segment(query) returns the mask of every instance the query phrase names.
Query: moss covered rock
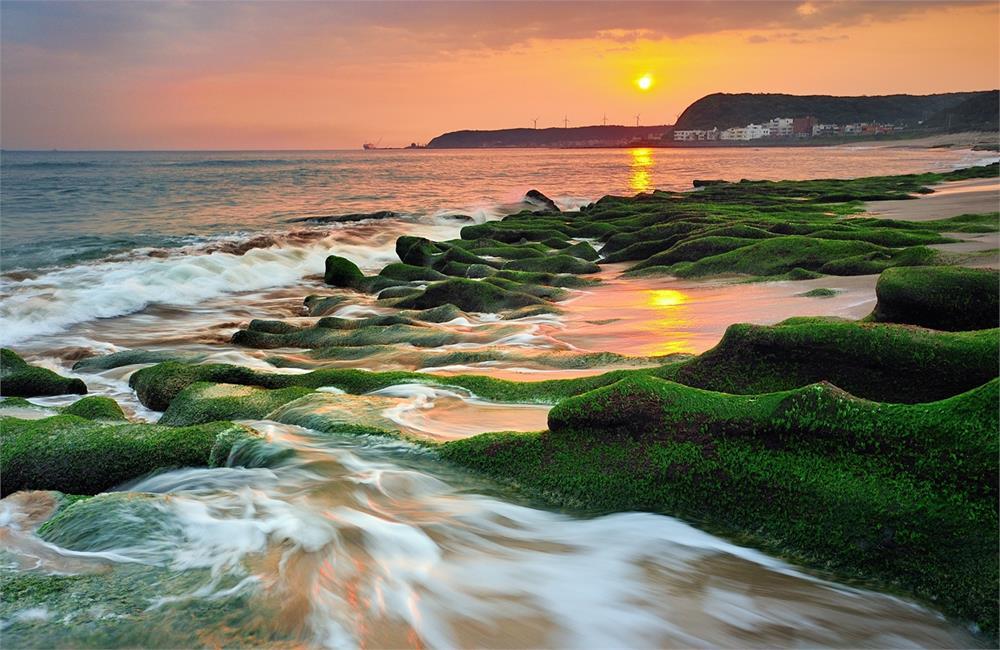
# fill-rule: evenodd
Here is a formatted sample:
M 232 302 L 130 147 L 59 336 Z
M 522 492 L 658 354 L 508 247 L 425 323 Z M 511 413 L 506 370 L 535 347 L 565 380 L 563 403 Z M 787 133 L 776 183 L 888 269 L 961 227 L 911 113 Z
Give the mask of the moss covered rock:
M 326 316 L 334 311 L 347 300 L 347 296 L 329 296 L 309 295 L 304 300 L 304 305 L 310 316 Z
M 56 490 L 73 494 L 96 494 L 123 482 L 162 468 L 208 465 L 211 457 L 228 458 L 228 450 L 236 441 L 256 437 L 251 430 L 226 422 L 217 422 L 191 427 L 179 428 L 147 424 L 103 424 L 72 415 L 60 415 L 38 420 L 23 420 L 0 416 L 0 472 L 3 476 L 2 491 L 4 495 L 26 489 Z M 225 445 L 227 450 L 216 449 L 216 445 Z M 236 431 L 237 436 L 221 436 Z
M 1000 330 L 954 333 L 937 332 L 898 325 L 863 323 L 830 318 L 793 318 L 773 326 L 731 325 L 717 346 L 690 361 L 670 369 L 670 378 L 686 385 L 739 394 L 767 392 L 794 388 L 822 381 L 829 381 L 857 396 L 883 401 L 911 403 L 937 400 L 964 392 L 989 381 L 998 375 L 1000 364 L 995 353 L 1000 343 Z
M 62 409 L 61 413 L 65 415 L 72 415 L 91 420 L 124 421 L 127 419 L 124 412 L 114 399 L 102 396 L 87 396 Z
M 910 406 L 866 402 L 825 384 L 769 395 L 735 396 L 692 389 L 647 377 L 625 381 L 563 402 L 550 412 L 551 431 L 534 434 L 496 433 L 445 443 L 438 449 L 443 458 L 509 482 L 556 505 L 585 508 L 590 512 L 646 510 L 688 518 L 747 543 L 846 578 L 873 580 L 910 593 L 995 635 L 997 616 L 996 408 L 997 382 L 940 402 Z
M 349 260 L 339 256 L 331 255 L 326 258 L 325 265 L 324 281 L 328 284 L 333 286 L 349 288 L 355 288 L 362 282 L 365 276 L 356 264 Z
M 445 275 L 430 268 L 402 263 L 392 263 L 383 268 L 378 275 L 407 282 L 418 281 L 437 281 L 446 279 Z
M 600 266 L 592 262 L 561 253 L 546 257 L 515 260 L 506 263 L 502 268 L 506 270 L 549 273 L 560 273 L 583 274 L 596 273 L 600 271 Z
M 129 365 L 142 364 L 153 364 L 170 360 L 191 362 L 200 359 L 201 355 L 192 354 L 174 351 L 165 351 L 133 349 L 83 359 L 75 363 L 72 367 L 74 371 L 97 372 Z
M 877 304 L 872 316 L 875 321 L 913 324 L 940 330 L 970 330 L 994 328 L 1000 325 L 1000 274 L 997 270 L 954 267 L 909 267 L 889 269 L 882 273 L 876 285 Z
M 87 387 L 81 379 L 63 377 L 48 369 L 30 365 L 12 350 L 4 348 L 0 350 L 0 396 L 35 397 L 68 394 L 87 394 Z
M 430 285 L 419 295 L 403 299 L 396 305 L 401 308 L 414 309 L 426 309 L 451 303 L 464 311 L 493 313 L 509 309 L 542 303 L 542 299 L 523 293 L 507 290 L 486 282 L 466 279 L 453 279 Z
M 245 385 L 199 382 L 188 386 L 174 398 L 160 419 L 159 424 L 174 426 L 185 426 L 232 419 L 262 419 L 279 406 L 297 399 L 312 392 L 309 388 L 294 386 L 271 390 Z

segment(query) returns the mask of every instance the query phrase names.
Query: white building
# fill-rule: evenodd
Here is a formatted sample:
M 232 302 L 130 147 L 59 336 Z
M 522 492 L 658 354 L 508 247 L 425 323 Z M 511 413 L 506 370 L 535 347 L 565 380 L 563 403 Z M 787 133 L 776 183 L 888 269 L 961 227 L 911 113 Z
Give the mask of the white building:
M 793 118 L 774 118 L 768 122 L 766 126 L 770 129 L 770 135 L 778 137 L 790 137 L 793 133 Z
M 714 128 L 711 130 L 678 130 L 674 131 L 674 141 L 693 141 L 718 140 L 718 128 Z
M 719 137 L 720 140 L 748 140 L 747 129 L 746 127 L 731 127 L 720 132 Z
M 836 124 L 817 124 L 813 126 L 812 132 L 813 136 L 830 135 L 838 133 L 840 129 L 840 126 Z
M 762 124 L 748 124 L 745 128 L 746 135 L 745 140 L 753 140 L 768 137 L 771 135 L 771 130 L 769 126 Z
M 864 123 L 856 123 L 852 124 L 845 124 L 842 132 L 846 135 L 861 135 L 864 131 L 867 125 Z
M 705 132 L 704 130 L 674 130 L 674 141 L 692 141 L 703 140 Z

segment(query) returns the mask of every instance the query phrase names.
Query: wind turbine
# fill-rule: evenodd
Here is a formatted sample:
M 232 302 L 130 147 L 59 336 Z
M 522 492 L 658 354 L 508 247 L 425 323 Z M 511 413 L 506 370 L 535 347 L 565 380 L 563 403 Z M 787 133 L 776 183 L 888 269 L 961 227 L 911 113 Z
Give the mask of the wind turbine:
M 537 117 L 535 118 L 533 118 L 533 128 L 536 129 L 537 129 L 537 122 L 539 118 Z
M 641 114 L 636 114 L 635 117 L 636 123 L 636 127 L 639 127 L 639 119 Z
M 606 112 L 603 116 L 602 125 L 605 126 L 607 125 L 607 119 Z
M 564 116 L 564 128 L 568 128 L 569 120 L 568 121 L 568 116 Z

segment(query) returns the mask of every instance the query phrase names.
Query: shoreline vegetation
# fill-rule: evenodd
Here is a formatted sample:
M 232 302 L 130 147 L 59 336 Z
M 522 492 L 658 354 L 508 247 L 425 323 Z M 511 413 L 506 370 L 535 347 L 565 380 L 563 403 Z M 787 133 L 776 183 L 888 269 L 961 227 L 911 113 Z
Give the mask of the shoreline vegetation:
M 88 497 L 154 471 L 181 466 L 260 466 L 280 461 L 284 451 L 240 420 L 268 419 L 335 435 L 375 435 L 408 439 L 438 459 L 487 476 L 554 507 L 592 514 L 639 510 L 675 516 L 747 546 L 763 549 L 827 576 L 917 598 L 995 642 L 998 632 L 998 406 L 1000 383 L 997 249 L 953 253 L 936 247 L 1000 229 L 997 211 L 910 222 L 864 215 L 867 201 L 910 200 L 948 181 L 998 178 L 997 163 L 945 173 L 802 181 L 695 181 L 696 191 L 607 196 L 575 212 L 563 212 L 536 191 L 532 209 L 462 229 L 460 238 L 443 242 L 407 236 L 396 239 L 398 261 L 369 276 L 350 260 L 332 255 L 321 270 L 332 293 L 303 297 L 312 321 L 253 320 L 232 337 L 236 345 L 265 350 L 297 350 L 319 369 L 291 375 L 137 350 L 81 360 L 78 373 L 143 364 L 128 380 L 143 405 L 163 414 L 157 424 L 129 422 L 113 399 L 88 396 L 58 411 L 32 404 L 30 397 L 87 392 L 84 382 L 31 366 L 10 349 L 2 352 L 0 463 L 4 496 L 19 490 L 49 490 L 68 494 L 38 534 L 72 549 L 74 515 L 94 517 Z M 579 378 L 521 382 L 486 376 L 323 368 L 323 361 L 352 360 L 358 365 L 401 343 L 432 356 L 439 346 L 495 340 L 517 319 L 560 313 L 560 302 L 597 281 L 596 277 L 607 264 L 625 264 L 624 278 L 651 275 L 768 281 L 879 274 L 876 308 L 865 319 L 793 318 L 771 326 L 732 324 L 716 347 L 702 354 L 636 358 L 612 353 L 565 353 L 547 361 L 554 367 L 599 368 L 608 371 Z M 497 431 L 445 442 L 406 434 L 359 408 L 374 390 L 415 383 L 463 389 L 486 401 L 552 405 L 546 430 L 532 433 Z M 8 591 L 28 600 L 55 587 L 60 577 L 3 570 Z M 374 301 L 388 313 L 353 320 L 326 315 L 355 296 Z M 486 329 L 439 327 L 465 318 L 467 312 L 497 315 Z M 488 360 L 489 351 L 449 351 L 447 364 Z

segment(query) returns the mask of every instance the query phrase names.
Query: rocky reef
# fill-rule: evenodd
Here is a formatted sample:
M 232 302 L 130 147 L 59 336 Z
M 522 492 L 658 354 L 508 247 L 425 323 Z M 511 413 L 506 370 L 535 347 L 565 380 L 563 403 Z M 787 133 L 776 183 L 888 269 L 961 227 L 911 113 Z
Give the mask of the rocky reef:
M 4 348 L 0 352 L 0 396 L 35 397 L 69 394 L 87 394 L 87 387 L 81 379 L 63 377 L 48 369 L 30 365 L 12 350 Z
M 232 335 L 233 344 L 267 351 L 271 365 L 305 371 L 272 372 L 155 352 L 129 351 L 81 361 L 74 369 L 84 373 L 139 363 L 150 364 L 131 374 L 129 384 L 144 407 L 163 413 L 157 424 L 130 423 L 111 399 L 87 398 L 35 421 L 1 416 L 3 494 L 30 488 L 91 495 L 164 467 L 232 465 L 240 447 L 260 442 L 260 435 L 232 420 L 269 419 L 335 435 L 403 435 L 384 413 L 387 388 L 416 384 L 461 390 L 490 402 L 552 405 L 546 431 L 492 432 L 446 442 L 408 437 L 436 458 L 489 476 L 550 504 L 592 512 L 648 511 L 678 516 L 738 541 L 783 556 L 839 579 L 855 580 L 919 598 L 996 638 L 998 429 L 1000 326 L 997 271 L 957 266 L 967 259 L 931 246 L 953 242 L 960 233 L 997 232 L 1000 220 L 996 212 L 914 223 L 861 216 L 861 201 L 909 198 L 942 181 L 998 176 L 996 164 L 948 173 L 841 180 L 762 182 L 699 181 L 699 190 L 604 198 L 575 212 L 562 211 L 539 192 L 530 198 L 538 208 L 461 229 L 461 238 L 442 242 L 407 236 L 396 240 L 397 261 L 368 276 L 351 260 L 331 255 L 322 270 L 331 295 L 311 295 L 303 302 L 308 316 L 291 321 L 252 320 Z M 741 282 L 878 274 L 877 307 L 867 319 L 794 318 L 772 325 L 732 324 L 715 347 L 697 356 L 635 357 L 609 352 L 558 350 L 532 357 L 491 343 L 521 333 L 517 322 L 559 315 L 561 303 L 613 271 L 627 276 L 730 277 Z M 594 368 L 589 376 L 522 382 L 481 374 L 362 370 L 331 365 L 377 358 L 387 350 L 406 355 L 415 369 L 474 362 L 524 362 L 547 368 Z M 3 394 L 25 397 L 87 391 L 82 382 L 32 367 L 8 349 L 3 352 Z M 362 317 L 347 317 L 338 310 L 361 300 L 371 310 Z M 92 506 L 79 505 L 58 516 L 84 516 Z M 837 291 L 813 288 L 800 296 L 829 297 Z

